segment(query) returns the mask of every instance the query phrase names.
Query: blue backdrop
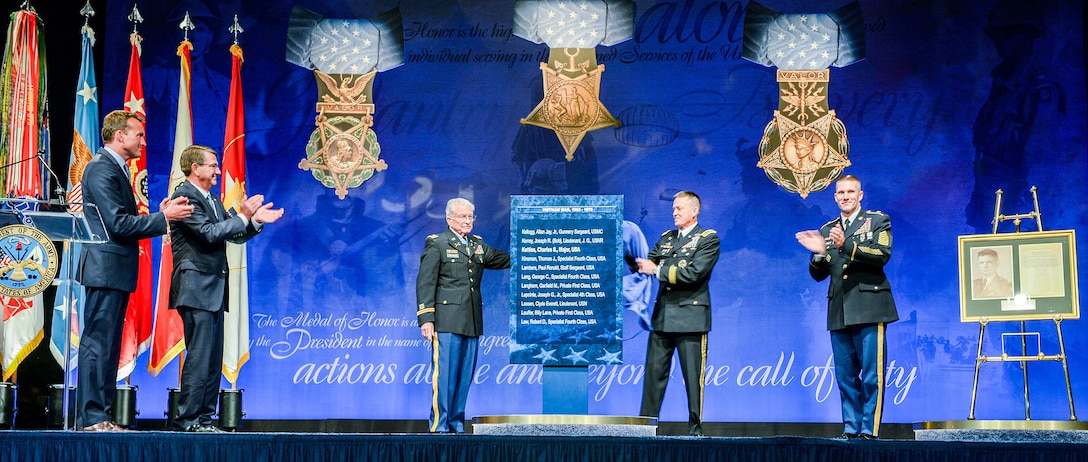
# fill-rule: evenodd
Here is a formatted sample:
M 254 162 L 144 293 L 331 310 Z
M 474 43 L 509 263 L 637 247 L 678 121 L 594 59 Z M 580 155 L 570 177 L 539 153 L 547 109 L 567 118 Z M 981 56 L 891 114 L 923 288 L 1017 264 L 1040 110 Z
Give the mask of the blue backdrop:
M 710 335 L 704 420 L 838 422 L 840 414 L 825 323 L 826 283 L 813 283 L 806 271 L 808 254 L 792 237 L 797 230 L 817 228 L 838 211 L 828 190 L 802 199 L 775 186 L 756 165 L 758 141 L 778 102 L 774 70 L 741 59 L 744 2 L 637 0 L 633 40 L 596 50 L 605 68 L 599 98 L 625 126 L 589 132 L 569 163 L 552 132 L 518 124 L 542 99 L 540 63 L 548 48 L 511 35 L 514 2 L 454 0 L 300 1 L 296 4 L 331 18 L 372 18 L 399 5 L 403 20 L 405 65 L 378 74 L 374 86 L 375 128 L 388 167 L 341 200 L 298 167 L 314 124 L 317 88 L 313 72 L 285 61 L 287 21 L 294 4 L 288 1 L 190 0 L 141 3 L 151 202 L 156 204 L 166 193 L 177 100 L 179 23 L 187 10 L 194 21 L 192 94 L 196 142 L 221 148 L 230 77 L 230 19 L 237 13 L 242 26 L 249 188 L 286 207 L 287 216 L 249 244 L 252 358 L 239 375 L 248 419 L 427 419 L 430 394 L 428 359 L 415 319 L 414 281 L 425 236 L 444 230 L 444 201 L 459 194 L 477 203 L 476 232 L 493 245 L 508 248 L 510 194 L 623 194 L 626 220 L 639 224 L 651 244 L 671 225 L 671 192 L 692 189 L 704 198 L 700 225 L 718 230 L 723 251 L 713 276 L 714 328 Z M 867 59 L 832 71 L 828 102 L 848 128 L 852 174 L 865 180 L 864 206 L 891 214 L 896 247 L 888 269 L 902 321 L 890 325 L 886 422 L 963 419 L 968 413 L 978 325 L 959 323 L 956 237 L 989 230 L 995 189 L 1005 189 L 1005 213 L 1029 212 L 1028 187 L 1038 185 L 1046 229 L 1084 228 L 1086 216 L 1085 57 L 1081 1 L 972 0 L 959 2 L 863 1 Z M 485 332 L 468 415 L 540 413 L 540 369 L 508 362 L 509 271 L 485 275 Z M 590 413 L 637 415 L 646 335 L 633 312 L 626 312 L 623 364 L 590 367 Z M 104 78 L 100 84 L 103 111 L 121 108 L 127 67 L 130 1 L 109 1 L 106 29 L 97 45 L 105 50 Z M 1016 364 L 989 364 L 982 368 L 978 419 L 1023 419 L 1022 374 Z M 1030 367 L 1033 419 L 1068 419 L 1065 385 L 1058 363 L 1032 363 Z M 1084 320 L 1064 324 L 1077 405 L 1086 410 L 1086 333 Z M 176 362 L 157 378 L 140 367 L 131 381 L 140 386 L 142 415 L 157 415 L 177 377 Z M 782 12 L 829 12 L 845 2 L 768 0 L 763 3 Z M 676 373 L 661 414 L 662 420 L 684 421 L 684 393 Z M 1052 322 L 1035 321 L 1027 328 L 1043 332 L 1044 351 L 1057 350 Z M 1017 323 L 1001 323 L 988 329 L 993 340 Z

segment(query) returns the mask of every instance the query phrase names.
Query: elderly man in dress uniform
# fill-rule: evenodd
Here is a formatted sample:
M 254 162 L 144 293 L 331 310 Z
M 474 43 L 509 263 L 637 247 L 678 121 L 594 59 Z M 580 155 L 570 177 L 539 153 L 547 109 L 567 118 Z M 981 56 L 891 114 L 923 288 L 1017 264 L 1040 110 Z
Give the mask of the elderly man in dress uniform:
M 430 432 L 463 433 L 467 398 L 476 363 L 478 338 L 483 332 L 483 304 L 480 292 L 483 269 L 502 269 L 510 267 L 510 257 L 507 253 L 489 246 L 477 235 L 470 235 L 475 218 L 473 203 L 460 197 L 448 201 L 445 211 L 448 228 L 445 232 L 427 236 L 416 282 L 417 304 L 417 318 L 423 337 L 432 343 L 434 373 L 432 387 L 433 396 L 429 427 Z

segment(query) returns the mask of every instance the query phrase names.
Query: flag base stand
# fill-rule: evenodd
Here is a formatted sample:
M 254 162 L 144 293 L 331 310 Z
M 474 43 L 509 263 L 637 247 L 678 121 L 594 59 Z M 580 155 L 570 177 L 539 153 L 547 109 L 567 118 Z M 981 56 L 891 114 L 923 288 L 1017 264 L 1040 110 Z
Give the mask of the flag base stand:
M 167 411 L 164 413 L 166 417 L 166 430 L 175 430 L 174 425 L 179 412 L 180 392 L 180 388 L 168 388 L 168 404 Z
M 235 431 L 240 427 L 242 418 L 245 414 L 242 408 L 242 393 L 245 389 L 221 389 L 219 397 L 219 427 L 229 431 Z
M 10 429 L 14 428 L 15 416 L 17 412 L 16 401 L 16 394 L 15 392 L 18 387 L 16 384 L 8 382 L 0 382 L 0 429 Z
M 63 384 L 51 384 L 46 411 L 47 422 L 48 428 L 58 429 L 63 428 L 65 424 L 64 420 L 65 416 L 75 416 L 75 387 L 68 387 L 68 411 L 66 415 L 62 410 L 64 405 Z
M 136 422 L 136 417 L 139 413 L 136 408 L 136 392 L 139 386 L 127 385 L 117 385 L 116 390 L 113 407 L 113 417 L 116 424 L 124 428 L 130 428 L 134 426 Z

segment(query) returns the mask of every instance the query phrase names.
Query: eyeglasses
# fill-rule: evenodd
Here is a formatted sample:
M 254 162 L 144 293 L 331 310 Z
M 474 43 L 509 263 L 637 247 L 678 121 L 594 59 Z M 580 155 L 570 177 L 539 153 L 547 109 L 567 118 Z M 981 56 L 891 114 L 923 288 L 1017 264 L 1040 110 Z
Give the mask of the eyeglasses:
M 217 169 L 219 168 L 219 164 L 218 163 L 215 163 L 211 164 L 198 164 L 199 166 L 206 167 L 210 167 L 213 169 Z
M 456 215 L 449 217 L 457 221 L 474 221 L 477 217 L 474 215 Z

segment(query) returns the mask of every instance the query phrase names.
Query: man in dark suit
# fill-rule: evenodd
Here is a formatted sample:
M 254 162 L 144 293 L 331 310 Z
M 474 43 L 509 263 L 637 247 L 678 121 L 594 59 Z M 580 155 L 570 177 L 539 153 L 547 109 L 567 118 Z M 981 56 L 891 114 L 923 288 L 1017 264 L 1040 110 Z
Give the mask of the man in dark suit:
M 179 167 L 186 178 L 173 193 L 172 198 L 185 198 L 193 207 L 193 213 L 187 218 L 171 221 L 170 232 L 173 255 L 169 307 L 177 310 L 182 320 L 187 354 L 182 368 L 178 412 L 174 425 L 180 430 L 192 432 L 224 432 L 212 423 L 219 391 L 223 353 L 223 323 L 227 302 L 227 269 L 226 242 L 243 243 L 260 232 L 264 224 L 277 221 L 283 215 L 283 209 L 271 209 L 272 203 L 264 203 L 261 195 L 244 198 L 237 211 L 226 211 L 218 198 L 209 192 L 221 174 L 215 150 L 206 146 L 193 145 L 182 151 Z
M 139 265 L 139 240 L 167 233 L 167 221 L 188 217 L 193 207 L 183 198 L 165 200 L 160 203 L 160 212 L 147 215 L 139 215 L 127 160 L 139 158 L 146 143 L 142 116 L 133 112 L 113 111 L 104 118 L 101 131 L 105 145 L 87 165 L 82 178 L 84 202 L 95 204 L 102 218 L 105 229 L 95 229 L 97 235 L 108 234 L 108 241 L 100 244 L 85 244 L 80 255 L 79 280 L 86 288 L 84 324 L 78 360 L 76 426 L 85 431 L 119 431 L 124 429 L 112 421 L 112 408 L 115 395 L 124 317 L 129 298 L 136 287 Z
M 477 235 L 470 235 L 475 218 L 473 204 L 464 198 L 455 198 L 448 201 L 445 212 L 448 229 L 441 234 L 427 236 L 416 282 L 417 304 L 417 318 L 423 337 L 432 343 L 434 376 L 432 386 L 433 395 L 429 426 L 429 432 L 463 433 L 467 398 L 476 363 L 478 338 L 483 332 L 483 304 L 480 292 L 483 269 L 502 269 L 510 267 L 510 257 L 507 253 L 489 246 Z
M 863 195 L 861 180 L 847 174 L 836 182 L 835 198 L 840 210 L 840 217 L 830 221 L 817 230 L 801 231 L 796 236 L 799 242 L 813 254 L 809 264 L 809 273 L 817 282 L 829 278 L 827 323 L 831 338 L 836 378 L 841 397 L 844 431 L 841 438 L 858 438 L 871 439 L 878 438 L 882 414 L 886 355 L 885 325 L 899 319 L 884 267 L 891 257 L 892 237 L 890 218 L 882 212 L 863 210 L 860 205 Z
M 640 272 L 654 276 L 660 281 L 658 295 L 651 318 L 652 330 L 648 339 L 644 383 L 640 416 L 658 417 L 669 378 L 674 351 L 678 352 L 681 370 L 686 386 L 688 405 L 689 435 L 702 436 L 702 403 L 707 352 L 707 334 L 711 329 L 712 320 L 709 282 L 713 268 L 719 258 L 720 240 L 715 230 L 702 228 L 697 224 L 702 202 L 694 192 L 682 191 L 674 195 L 673 214 L 676 229 L 665 231 L 646 259 L 636 259 Z

